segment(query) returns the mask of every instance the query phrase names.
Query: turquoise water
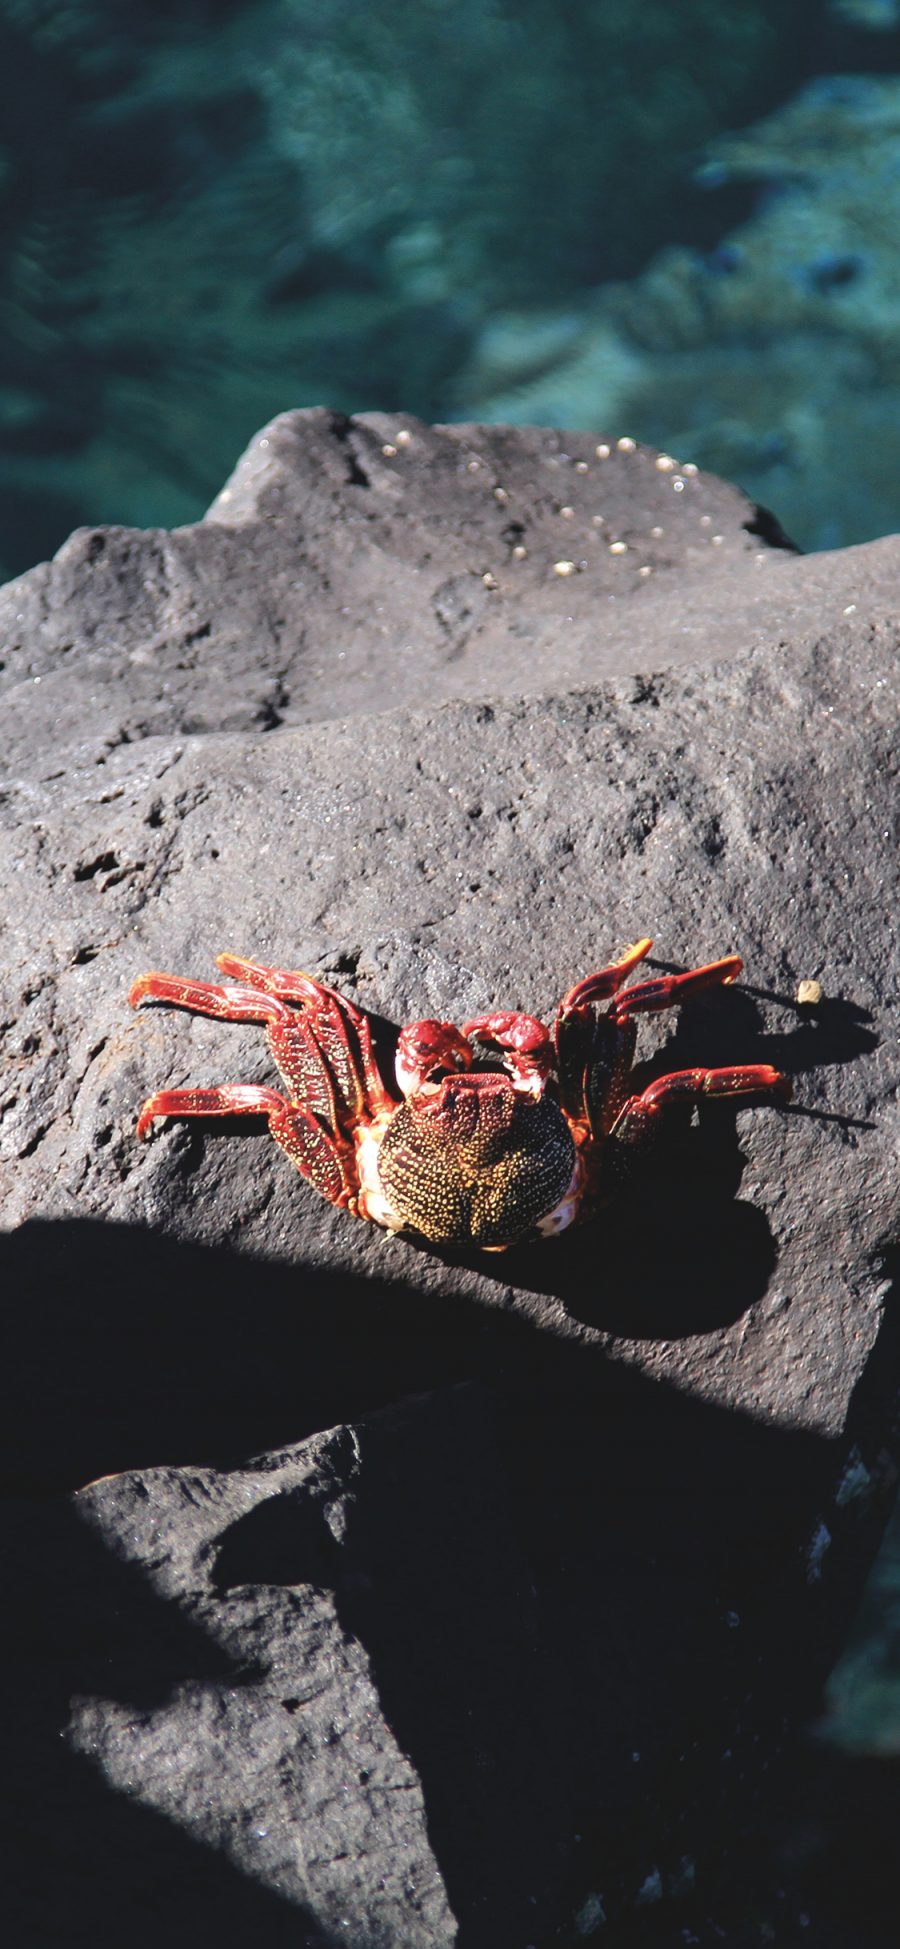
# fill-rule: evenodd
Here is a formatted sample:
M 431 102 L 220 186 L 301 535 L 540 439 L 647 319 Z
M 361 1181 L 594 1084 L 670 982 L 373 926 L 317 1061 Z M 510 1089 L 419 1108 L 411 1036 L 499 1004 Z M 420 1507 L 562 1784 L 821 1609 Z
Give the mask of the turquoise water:
M 900 22 L 890 0 L 767 0 L 732 8 L 696 0 L 428 0 L 372 0 L 364 9 L 345 0 L 69 0 L 0 0 L 0 64 L 8 109 L 0 172 L 4 247 L 0 312 L 0 561 L 8 575 L 49 554 L 77 523 L 177 524 L 200 515 L 258 425 L 285 407 L 326 402 L 344 410 L 403 408 L 426 417 L 531 420 L 629 433 L 737 479 L 807 548 L 835 545 L 900 528 Z

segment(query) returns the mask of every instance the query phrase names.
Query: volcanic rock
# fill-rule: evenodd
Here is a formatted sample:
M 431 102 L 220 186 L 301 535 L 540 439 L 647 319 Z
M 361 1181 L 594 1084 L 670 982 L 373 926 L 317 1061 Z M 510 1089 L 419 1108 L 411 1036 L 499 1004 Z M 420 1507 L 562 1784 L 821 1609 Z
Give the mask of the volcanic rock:
M 28 1660 L 34 1714 L 16 1686 L 15 1718 L 36 1796 L 64 1810 L 22 1883 L 20 1932 L 57 1942 L 186 1939 L 214 1917 L 220 1940 L 525 1943 L 730 1874 L 777 1738 L 827 1669 L 880 1526 L 895 1366 L 886 1300 L 897 1228 L 889 922 L 896 896 L 896 540 L 806 560 L 737 491 L 624 441 L 318 413 L 289 413 L 262 433 L 203 523 L 171 535 L 86 531 L 0 596 L 7 773 L 3 804 L 6 1231 L 8 1479 L 57 1496 L 14 1524 L 17 1575 L 36 1584 L 38 1623 L 16 1636 L 9 1670 Z M 378 1016 L 382 1047 L 403 1019 L 513 1006 L 546 1015 L 571 983 L 647 932 L 657 966 L 684 967 L 739 950 L 745 978 L 641 1029 L 643 1077 L 698 1064 L 773 1061 L 795 1080 L 792 1106 L 707 1104 L 695 1122 L 677 1119 L 604 1223 L 487 1260 L 438 1254 L 340 1215 L 304 1184 L 258 1125 L 175 1123 L 136 1143 L 136 1109 L 158 1087 L 273 1079 L 261 1030 L 125 1004 L 131 979 L 150 966 L 210 979 L 219 949 L 320 972 Z M 90 1777 L 90 1848 L 73 1811 Z M 154 1861 L 166 1880 L 147 1920 Z

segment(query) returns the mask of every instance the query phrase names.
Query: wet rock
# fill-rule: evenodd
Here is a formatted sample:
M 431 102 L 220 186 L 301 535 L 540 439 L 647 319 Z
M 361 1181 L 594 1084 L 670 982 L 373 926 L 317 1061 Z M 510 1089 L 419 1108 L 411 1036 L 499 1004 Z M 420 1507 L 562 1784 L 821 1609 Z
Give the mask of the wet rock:
M 286 415 L 257 441 L 205 524 L 172 536 L 84 535 L 4 594 L 11 763 L 2 808 L 6 1040 L 2 1265 L 10 1304 L 3 1431 L 9 1475 L 30 1490 L 129 1472 L 34 1521 L 25 1555 L 53 1613 L 53 1525 L 140 1570 L 177 1636 L 185 1619 L 225 1649 L 225 1678 L 177 1657 L 163 1688 L 141 1652 L 134 1687 L 152 1687 L 145 1762 L 124 1763 L 120 1708 L 47 1706 L 45 1720 L 103 1772 L 98 1850 L 113 1862 L 123 1795 L 151 1855 L 159 1812 L 186 1834 L 254 1876 L 263 1898 L 299 1904 L 310 1942 L 333 1939 L 345 1890 L 356 1935 L 397 1941 L 397 1909 L 369 1871 L 394 1827 L 358 1841 L 370 1797 L 351 1794 L 349 1867 L 318 1880 L 291 1855 L 287 1801 L 316 1791 L 310 1760 L 271 1738 L 260 1698 L 281 1657 L 312 1662 L 342 1622 L 350 1687 L 370 1687 L 375 1743 L 412 1782 L 404 1842 L 428 1903 L 407 1925 L 473 1943 L 537 1940 L 559 1915 L 623 1914 L 647 1884 L 668 1896 L 728 1869 L 781 1731 L 827 1667 L 880 1524 L 894 1366 L 884 1309 L 896 1230 L 888 925 L 896 881 L 895 541 L 807 561 L 773 547 L 737 492 L 612 443 L 500 428 L 432 430 L 375 417 L 345 424 L 324 413 Z M 793 1107 L 708 1105 L 694 1124 L 677 1121 L 603 1224 L 488 1260 L 449 1259 L 351 1220 L 320 1200 L 258 1128 L 174 1123 L 137 1145 L 136 1108 L 157 1087 L 272 1079 L 261 1030 L 125 1004 L 131 978 L 149 966 L 210 978 L 220 948 L 320 971 L 378 1015 L 383 1049 L 400 1020 L 508 1005 L 547 1013 L 571 982 L 646 931 L 666 967 L 742 952 L 745 980 L 641 1029 L 644 1077 L 692 1065 L 771 1060 L 795 1078 Z M 251 1512 L 308 1480 L 322 1429 L 341 1425 L 376 1456 L 347 1562 L 353 1601 L 336 1610 L 305 1560 L 272 1597 L 261 1560 L 233 1592 L 212 1587 L 213 1557 Z M 487 1592 L 485 1635 L 514 1647 L 509 1693 L 494 1654 L 453 1762 L 416 1744 L 425 1693 L 462 1699 L 460 1591 Z M 101 1696 L 66 1629 L 28 1642 L 45 1690 Z M 559 578 L 553 562 L 579 556 L 601 482 L 607 518 L 628 546 Z M 403 1574 L 358 1593 L 395 1512 L 410 1551 Z M 423 1667 L 385 1693 L 383 1647 L 410 1645 L 421 1603 Z M 468 1825 L 495 1777 L 504 1832 L 475 1851 Z M 259 1724 L 266 1778 L 234 1757 Z M 209 1534 L 179 1527 L 195 1483 Z M 541 1843 L 524 1818 L 555 1781 Z M 511 1766 L 507 1725 L 523 1712 L 529 1736 Z M 127 1887 L 117 1884 L 119 1938 L 134 1931 Z M 111 1596 L 102 1600 L 113 1660 L 123 1656 Z M 280 700 L 265 730 L 255 714 L 277 678 Z M 514 519 L 526 557 L 494 546 Z M 260 1853 L 250 1828 L 272 1822 L 278 1845 Z M 434 1604 L 438 1557 L 457 1594 Z M 217 1718 L 236 1669 L 239 1705 Z M 517 1904 L 536 1895 L 532 1935 Z

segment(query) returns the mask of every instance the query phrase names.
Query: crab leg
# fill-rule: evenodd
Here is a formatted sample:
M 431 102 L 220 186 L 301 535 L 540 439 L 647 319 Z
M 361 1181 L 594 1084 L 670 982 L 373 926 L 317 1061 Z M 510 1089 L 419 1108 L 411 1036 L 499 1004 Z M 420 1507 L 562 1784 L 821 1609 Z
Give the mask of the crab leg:
M 162 1000 L 195 1012 L 225 1020 L 262 1023 L 291 1022 L 294 1018 L 285 1004 L 272 995 L 265 996 L 249 985 L 229 988 L 152 971 L 137 978 L 130 989 L 128 998 L 131 1006 L 136 1007 L 145 999 Z
M 639 1095 L 631 1098 L 625 1103 L 610 1132 L 611 1138 L 628 1143 L 638 1142 L 649 1133 L 663 1111 L 679 1100 L 694 1104 L 704 1097 L 739 1097 L 762 1094 L 789 1099 L 793 1093 L 790 1078 L 767 1063 L 714 1069 L 694 1068 L 661 1077 Z
M 334 1083 L 308 1025 L 280 999 L 248 985 L 229 988 L 151 971 L 135 980 L 129 993 L 130 1005 L 137 1006 L 145 999 L 159 1000 L 219 1019 L 265 1023 L 271 1052 L 293 1095 L 332 1126 L 337 1123 Z
M 633 1017 L 640 1012 L 657 1012 L 680 1004 L 708 987 L 731 984 L 741 972 L 742 962 L 736 954 L 682 974 L 647 979 L 619 994 L 622 979 L 653 944 L 643 939 L 617 964 L 583 980 L 562 999 L 555 1026 L 563 1106 L 571 1116 L 586 1119 L 595 1135 L 610 1129 L 623 1105 L 624 1085 L 633 1052 Z M 592 1016 L 592 1006 L 611 996 L 606 1016 Z M 632 1029 L 628 1043 L 623 1042 L 621 1031 Z
M 139 977 L 128 995 L 133 1007 L 145 999 L 160 1000 L 220 1019 L 266 1023 L 270 1050 L 293 1095 L 331 1127 L 347 1135 L 362 1113 L 395 1108 L 395 1101 L 386 1090 L 376 1066 L 367 1021 L 363 1013 L 308 976 L 267 969 L 228 955 L 219 958 L 226 972 L 245 974 L 247 980 L 230 988 L 154 972 Z M 283 993 L 304 1004 L 301 1010 L 288 1006 Z
M 643 981 L 614 998 L 609 1013 L 620 1022 L 636 1012 L 657 1012 L 680 1004 L 702 990 L 713 986 L 730 985 L 741 973 L 743 964 L 739 956 L 731 955 L 711 964 L 676 975 L 668 975 Z
M 250 959 L 223 952 L 216 956 L 216 965 L 225 973 L 262 991 L 276 994 L 285 999 L 307 1003 L 318 993 L 335 993 L 302 971 L 290 971 L 261 964 Z
M 386 1088 L 377 1063 L 367 1015 L 335 990 L 302 972 L 271 968 L 225 952 L 217 957 L 217 965 L 227 974 L 256 989 L 301 1006 L 311 1018 L 315 1034 L 332 1066 L 341 1072 L 338 1076 L 350 1113 L 357 1115 L 365 1105 L 371 1115 L 396 1107 L 396 1100 Z M 347 1031 L 349 1025 L 357 1046 L 350 1045 Z M 348 1070 L 346 1056 L 350 1056 L 351 1066 Z
M 355 1174 L 344 1161 L 340 1148 L 310 1111 L 289 1102 L 277 1092 L 264 1086 L 236 1084 L 219 1087 L 162 1091 L 150 1097 L 143 1105 L 137 1123 L 138 1138 L 146 1137 L 155 1118 L 223 1117 L 230 1115 L 267 1115 L 271 1134 L 298 1169 L 321 1194 L 337 1205 L 355 1207 L 357 1189 Z
M 625 952 L 618 961 L 577 983 L 563 998 L 557 1010 L 552 1035 L 557 1057 L 561 1106 L 570 1120 L 595 1136 L 606 1131 L 622 1103 L 634 1042 L 634 1029 L 627 1036 L 610 1017 L 596 1014 L 595 1005 L 615 995 L 633 968 L 648 954 L 653 941 L 644 937 Z
M 636 1037 L 636 1025 L 626 1020 L 620 1023 L 607 1014 L 596 1014 L 586 1008 L 558 1021 L 555 1030 L 561 1107 L 572 1122 L 583 1127 L 584 1134 L 598 1137 L 607 1134 L 626 1098 Z
M 269 1126 L 272 1135 L 300 1172 L 328 1201 L 357 1213 L 359 1186 L 352 1151 L 345 1154 L 342 1146 L 325 1130 L 313 1114 L 298 1105 L 286 1105 L 278 1115 L 270 1115 Z
M 181 1089 L 157 1092 L 145 1101 L 138 1117 L 137 1136 L 142 1139 L 148 1135 L 154 1119 L 171 1117 L 222 1116 L 237 1114 L 265 1114 L 276 1113 L 286 1107 L 285 1099 L 274 1090 L 261 1086 L 239 1084 L 212 1088 Z

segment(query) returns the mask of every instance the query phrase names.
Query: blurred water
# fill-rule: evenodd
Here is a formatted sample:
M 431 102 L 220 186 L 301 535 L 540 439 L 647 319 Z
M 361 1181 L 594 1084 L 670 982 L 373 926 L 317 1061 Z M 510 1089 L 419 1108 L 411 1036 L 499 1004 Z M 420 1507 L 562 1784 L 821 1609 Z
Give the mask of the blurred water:
M 276 410 L 324 401 L 342 409 L 401 408 L 431 418 L 525 418 L 626 431 L 726 473 L 772 504 L 805 546 L 832 545 L 900 525 L 900 470 L 885 443 L 900 348 L 890 285 L 900 261 L 895 97 L 900 28 L 861 26 L 854 0 L 761 0 L 732 9 L 708 0 L 555 0 L 368 0 L 129 0 L 0 0 L 0 57 L 6 112 L 0 167 L 0 558 L 8 575 L 49 554 L 77 522 L 173 525 L 202 513 L 253 432 Z M 774 136 L 766 124 L 820 75 L 850 67 L 874 77 L 875 93 L 861 100 L 829 82 L 811 118 Z M 728 131 L 751 127 L 761 133 L 729 146 Z

